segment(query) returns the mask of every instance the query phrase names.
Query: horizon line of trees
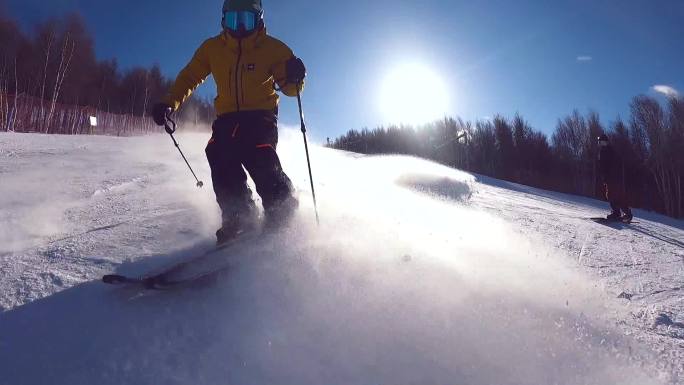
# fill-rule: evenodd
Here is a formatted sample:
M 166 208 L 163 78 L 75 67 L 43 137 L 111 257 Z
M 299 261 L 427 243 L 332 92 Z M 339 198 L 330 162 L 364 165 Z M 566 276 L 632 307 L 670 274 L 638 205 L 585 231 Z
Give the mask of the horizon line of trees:
M 622 160 L 622 182 L 634 207 L 655 211 L 677 218 L 684 217 L 684 187 L 681 182 L 684 177 L 684 99 L 677 96 L 669 97 L 665 106 L 651 96 L 639 95 L 631 100 L 629 121 L 625 122 L 620 117 L 606 126 L 601 121 L 597 112 L 591 111 L 585 115 L 577 111 L 559 120 L 550 139 L 543 133 L 532 128 L 521 115 L 517 114 L 510 120 L 498 115 L 491 120 L 478 121 L 474 123 L 448 117 L 420 128 L 408 126 L 392 126 L 373 129 L 351 130 L 329 143 L 328 147 L 366 154 L 407 154 L 429 159 L 452 167 L 509 181 L 555 191 L 604 199 L 597 164 L 597 137 L 604 133 L 609 136 L 612 144 Z
M 0 14 L 0 111 L 0 131 L 31 131 L 47 133 L 71 133 L 75 130 L 67 125 L 81 124 L 83 111 L 109 116 L 118 115 L 129 117 L 108 120 L 124 124 L 130 124 L 130 127 L 113 127 L 119 132 L 123 130 L 148 130 L 153 128 L 150 117 L 152 106 L 164 96 L 172 82 L 164 77 L 157 63 L 149 68 L 138 66 L 124 70 L 120 69 L 116 59 L 97 60 L 94 51 L 95 43 L 80 14 L 74 13 L 63 17 L 50 19 L 35 25 L 30 33 L 24 33 L 14 20 Z M 191 96 L 176 114 L 180 122 L 209 123 L 215 118 L 213 106 L 209 101 Z

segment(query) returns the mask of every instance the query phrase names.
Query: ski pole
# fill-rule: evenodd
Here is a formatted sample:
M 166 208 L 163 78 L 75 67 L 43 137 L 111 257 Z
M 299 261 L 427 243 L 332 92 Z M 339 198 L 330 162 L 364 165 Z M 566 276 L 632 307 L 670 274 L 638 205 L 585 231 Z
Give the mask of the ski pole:
M 298 103 L 301 126 L 305 148 L 306 155 L 312 194 L 315 212 L 317 224 L 320 225 L 315 192 L 314 183 L 313 179 L 310 159 L 306 134 L 306 129 L 303 112 L 301 98 L 300 89 L 298 85 L 297 90 L 297 99 Z
M 165 127 L 166 132 L 169 134 L 175 146 L 178 150 L 193 176 L 197 182 L 196 185 L 197 187 L 202 188 L 204 183 L 198 179 L 195 173 L 189 163 L 187 159 L 180 148 L 178 143 L 175 138 L 173 134 L 175 133 L 176 129 L 176 125 L 175 121 L 171 119 L 171 117 L 167 114 L 166 118 Z M 170 121 L 171 127 L 169 124 Z

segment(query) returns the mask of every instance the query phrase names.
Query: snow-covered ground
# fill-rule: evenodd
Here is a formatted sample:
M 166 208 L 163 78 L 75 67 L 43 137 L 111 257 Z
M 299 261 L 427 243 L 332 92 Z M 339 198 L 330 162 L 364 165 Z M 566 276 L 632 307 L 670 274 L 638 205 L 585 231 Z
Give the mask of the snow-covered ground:
M 202 149 L 209 135 L 183 134 L 179 141 L 206 187 L 198 190 L 168 137 L 157 135 L 139 138 L 90 137 L 0 134 L 0 384 L 266 384 L 639 384 L 684 383 L 684 222 L 636 210 L 636 224 L 608 227 L 585 219 L 606 214 L 606 204 L 599 201 L 543 191 L 457 171 L 419 159 L 398 156 L 370 157 L 315 147 L 311 148 L 321 223 L 316 226 L 300 132 L 284 130 L 279 150 L 286 170 L 300 190 L 301 209 L 290 227 L 258 241 L 243 242 L 215 256 L 210 263 L 231 268 L 212 282 L 180 290 L 146 293 L 131 288 L 107 286 L 98 281 L 103 274 L 115 272 L 136 275 L 158 270 L 210 248 L 219 218 Z

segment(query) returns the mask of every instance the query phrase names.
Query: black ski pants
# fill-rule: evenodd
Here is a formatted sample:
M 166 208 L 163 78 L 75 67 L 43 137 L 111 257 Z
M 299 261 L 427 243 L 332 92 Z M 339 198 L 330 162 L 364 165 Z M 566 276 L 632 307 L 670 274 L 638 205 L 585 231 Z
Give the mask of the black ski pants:
M 294 199 L 292 183 L 283 170 L 276 149 L 278 140 L 277 119 L 277 111 L 245 111 L 225 114 L 218 117 L 212 127 L 212 136 L 205 150 L 210 166 L 213 185 L 224 223 L 244 220 L 254 216 L 255 205 L 252 199 L 252 192 L 248 186 L 246 170 L 254 181 L 257 192 L 261 198 L 267 217 L 270 211 L 276 210 L 279 204 L 289 199 Z
M 631 211 L 629 207 L 628 200 L 626 192 L 622 187 L 621 183 L 614 181 L 609 181 L 604 184 L 604 193 L 606 198 L 609 202 L 611 208 L 614 213 L 620 214 L 621 209 L 624 214 L 631 214 Z

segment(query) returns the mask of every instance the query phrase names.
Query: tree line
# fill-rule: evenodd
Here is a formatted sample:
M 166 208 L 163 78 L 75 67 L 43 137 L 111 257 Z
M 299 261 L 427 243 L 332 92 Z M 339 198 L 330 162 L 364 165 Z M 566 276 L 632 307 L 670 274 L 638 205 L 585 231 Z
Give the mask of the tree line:
M 69 133 L 66 121 L 73 125 L 80 124 L 86 114 L 92 113 L 107 116 L 104 120 L 131 126 L 114 128 L 118 130 L 153 128 L 149 118 L 153 104 L 162 98 L 172 82 L 163 76 L 159 66 L 120 69 L 116 59 L 98 60 L 94 52 L 94 41 L 79 13 L 55 18 L 37 24 L 30 33 L 24 33 L 14 21 L 0 14 L 0 129 L 7 131 L 35 131 L 49 133 Z M 214 117 L 213 106 L 208 101 L 193 97 L 188 100 L 177 114 L 180 120 L 196 123 L 209 123 Z M 112 115 L 122 116 L 115 119 Z
M 622 160 L 622 181 L 634 207 L 657 211 L 676 218 L 684 218 L 684 208 L 682 179 L 684 175 L 684 98 L 671 96 L 665 104 L 649 96 L 639 95 L 631 101 L 629 121 L 619 118 L 604 126 L 596 112 L 582 114 L 576 110 L 571 114 L 559 120 L 550 139 L 543 133 L 536 130 L 518 113 L 511 120 L 501 116 L 473 123 L 457 118 L 447 118 L 420 128 L 408 126 L 392 126 L 373 129 L 351 130 L 328 144 L 333 148 L 368 154 L 408 154 L 430 159 L 449 166 L 505 180 L 550 190 L 592 197 L 602 197 L 602 184 L 599 178 L 597 164 L 597 137 L 606 132 Z

